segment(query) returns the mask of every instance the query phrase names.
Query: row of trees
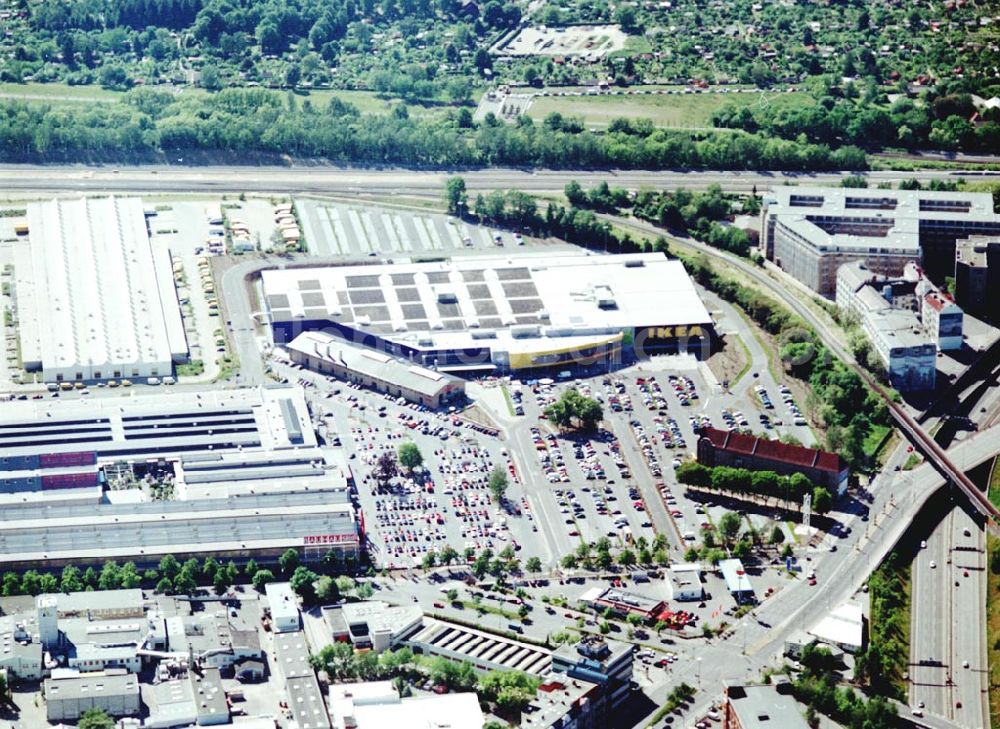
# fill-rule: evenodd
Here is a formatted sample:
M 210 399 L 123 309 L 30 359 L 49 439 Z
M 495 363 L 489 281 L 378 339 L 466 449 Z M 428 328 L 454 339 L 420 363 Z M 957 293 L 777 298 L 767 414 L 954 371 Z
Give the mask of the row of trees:
M 807 170 L 866 168 L 865 156 L 860 150 L 847 148 L 832 151 L 827 147 L 733 132 L 689 132 L 655 129 L 646 134 L 569 132 L 535 124 L 526 116 L 513 126 L 489 118 L 468 128 L 458 125 L 455 113 L 411 118 L 403 105 L 389 113 L 360 115 L 355 107 L 336 99 L 325 111 L 264 89 L 226 89 L 210 96 L 177 95 L 147 88 L 130 91 L 121 102 L 56 106 L 7 100 L 0 104 L 0 149 L 5 160 L 100 158 L 130 160 L 141 157 L 199 151 L 284 155 L 317 158 L 352 164 L 399 164 L 422 167 L 536 166 L 555 168 L 690 168 Z
M 789 505 L 800 505 L 804 496 L 808 494 L 812 495 L 812 508 L 817 513 L 826 513 L 832 507 L 832 495 L 826 487 L 816 486 L 802 473 L 798 472 L 785 476 L 769 470 L 753 470 L 723 466 L 709 467 L 694 461 L 687 461 L 677 468 L 675 472 L 679 482 L 687 485 L 735 494 L 742 496 L 751 495 L 782 501 Z
M 731 202 L 716 183 L 701 192 L 692 192 L 682 188 L 673 192 L 641 190 L 634 197 L 624 188 L 611 188 L 607 182 L 602 182 L 589 190 L 584 190 L 575 180 L 566 185 L 564 192 L 570 204 L 576 207 L 592 209 L 598 212 L 617 213 L 624 208 L 631 208 L 635 216 L 664 227 L 683 230 L 714 247 L 743 256 L 749 255 L 752 241 L 746 231 L 732 226 L 718 223 L 732 214 Z M 759 211 L 757 196 L 751 196 L 743 211 L 754 213 Z
M 578 568 L 595 571 L 604 571 L 609 569 L 616 563 L 626 569 L 635 565 L 666 565 L 670 563 L 666 539 L 663 535 L 657 534 L 652 541 L 643 536 L 636 538 L 632 548 L 626 547 L 622 549 L 614 556 L 611 551 L 611 541 L 605 536 L 592 543 L 584 542 L 578 545 L 575 551 L 564 555 L 560 562 L 560 566 L 565 569 L 574 569 Z
M 871 687 L 874 692 L 905 701 L 905 684 L 904 675 L 907 671 L 910 658 L 909 628 L 910 622 L 910 566 L 894 552 L 870 576 L 868 581 L 871 609 L 870 633 L 867 648 L 855 657 L 855 678 L 860 682 Z
M 210 556 L 201 561 L 193 558 L 181 562 L 172 555 L 165 555 L 155 568 L 140 570 L 134 562 L 107 561 L 100 568 L 89 566 L 82 569 L 75 565 L 67 565 L 59 573 L 30 570 L 20 573 L 8 571 L 0 579 L 0 593 L 4 596 L 49 594 L 49 593 L 142 588 L 166 594 L 189 594 L 201 587 L 211 588 L 218 594 L 223 594 L 236 584 L 248 581 L 259 590 L 279 577 L 292 578 L 306 568 L 301 565 L 298 550 L 288 548 L 273 567 L 262 566 L 252 558 L 240 566 L 231 560 L 224 563 Z M 333 570 L 352 566 L 340 561 L 336 553 L 330 552 L 322 561 L 323 567 Z M 308 570 L 316 580 L 320 576 Z

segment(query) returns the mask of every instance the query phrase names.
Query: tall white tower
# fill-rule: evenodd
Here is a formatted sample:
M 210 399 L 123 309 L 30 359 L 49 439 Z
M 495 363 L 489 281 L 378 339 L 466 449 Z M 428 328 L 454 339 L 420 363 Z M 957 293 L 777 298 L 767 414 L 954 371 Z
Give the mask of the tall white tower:
M 57 613 L 57 597 L 50 595 L 39 595 L 36 600 L 38 633 L 43 647 L 48 650 L 57 648 L 59 644 L 59 633 Z

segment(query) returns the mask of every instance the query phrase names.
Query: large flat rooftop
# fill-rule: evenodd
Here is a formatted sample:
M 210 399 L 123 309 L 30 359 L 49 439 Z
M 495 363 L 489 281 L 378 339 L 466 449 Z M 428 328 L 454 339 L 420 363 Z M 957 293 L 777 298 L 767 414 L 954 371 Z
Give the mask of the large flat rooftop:
M 184 391 L 165 389 L 153 392 L 122 391 L 122 395 L 92 396 L 87 399 L 50 399 L 7 402 L 0 412 L 0 455 L 8 457 L 60 453 L 96 452 L 99 460 L 128 460 L 151 456 L 168 457 L 198 451 L 259 446 L 269 449 L 316 445 L 315 433 L 311 425 L 301 388 L 293 386 L 269 386 L 234 390 Z
M 95 505 L 84 511 L 72 506 L 25 507 L 5 510 L 0 526 L 0 565 L 49 562 L 69 559 L 92 562 L 129 558 L 141 561 L 156 561 L 165 554 L 231 553 L 258 550 L 272 551 L 290 547 L 303 548 L 308 539 L 319 535 L 335 537 L 344 543 L 357 545 L 358 539 L 353 507 L 344 503 L 330 503 L 329 493 L 311 493 L 243 496 L 223 499 L 206 499 L 189 502 L 173 501 Z
M 1000 228 L 1000 216 L 993 212 L 992 195 L 986 193 L 838 188 L 821 188 L 784 186 L 772 188 L 765 196 L 766 214 L 777 218 L 783 226 L 821 250 L 851 251 L 877 248 L 880 252 L 920 257 L 920 234 L 923 227 L 946 227 L 953 224 L 961 225 L 967 236 L 979 226 L 985 232 Z
M 26 364 L 40 364 L 47 378 L 61 374 L 68 380 L 81 372 L 81 379 L 146 376 L 156 367 L 160 375 L 169 374 L 172 361 L 186 356 L 187 347 L 169 263 L 152 248 L 141 199 L 107 197 L 28 203 L 27 210 L 30 252 L 16 256 L 15 270 L 21 317 L 22 354 Z
M 517 255 L 457 258 L 450 261 L 268 270 L 262 274 L 266 306 L 274 325 L 320 330 L 326 322 L 340 330 L 372 335 L 420 349 L 457 349 L 499 346 L 515 349 L 520 341 L 550 338 L 573 345 L 585 345 L 587 339 L 641 326 L 709 325 L 712 320 L 681 263 L 657 254 L 599 255 L 585 254 L 534 254 L 518 251 Z

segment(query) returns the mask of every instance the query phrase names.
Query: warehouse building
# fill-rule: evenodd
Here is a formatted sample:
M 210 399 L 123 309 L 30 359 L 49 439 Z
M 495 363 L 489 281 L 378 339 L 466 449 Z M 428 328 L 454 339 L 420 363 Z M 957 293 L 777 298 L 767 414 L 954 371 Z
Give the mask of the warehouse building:
M 994 325 L 1000 325 L 1000 234 L 991 237 L 975 236 L 957 243 L 954 275 L 955 281 L 955 296 L 958 304 L 969 314 Z
M 759 470 L 771 470 L 783 475 L 802 473 L 814 484 L 829 489 L 834 496 L 843 496 L 848 486 L 850 472 L 848 465 L 837 454 L 736 432 L 707 427 L 700 430 L 697 446 L 697 461 L 708 467 L 725 466 Z
M 177 498 L 183 500 L 206 499 L 265 493 L 297 493 L 303 491 L 327 491 L 339 503 L 344 503 L 343 495 L 349 496 L 352 481 L 348 466 L 328 451 L 318 448 L 295 448 L 272 450 L 243 450 L 206 453 L 202 452 L 183 456 L 174 462 L 174 491 Z
M 305 635 L 301 630 L 277 633 L 274 637 L 274 648 L 275 670 L 283 679 L 289 707 L 296 727 L 300 729 L 331 729 L 331 722 L 315 672 L 309 662 L 309 650 Z
M 402 698 L 391 681 L 380 681 L 332 685 L 329 689 L 329 704 L 333 729 L 384 729 L 388 727 L 446 727 L 450 729 L 482 729 L 485 719 L 475 692 L 444 694 Z
M 436 409 L 465 398 L 464 381 L 457 377 L 411 363 L 374 350 L 353 345 L 342 337 L 326 332 L 302 332 L 287 347 L 291 360 L 314 371 L 331 375 L 343 381 L 358 384 L 381 393 L 404 398 L 408 401 Z
M 68 400 L 29 400 L 6 403 L 0 413 L 0 479 L 9 471 L 79 466 L 86 473 L 94 460 L 100 463 L 174 458 L 195 452 L 257 447 L 272 449 L 317 446 L 301 387 L 275 385 L 234 390 L 149 392 L 120 398 L 108 397 Z
M 761 246 L 763 254 L 812 290 L 830 298 L 835 294 L 837 271 L 845 263 L 862 260 L 869 270 L 882 275 L 898 276 L 908 261 L 919 261 L 936 281 L 954 272 L 956 243 L 971 236 L 1000 235 L 1000 216 L 994 212 L 990 193 L 971 193 L 802 187 L 774 187 L 764 198 L 761 222 Z
M 439 262 L 295 268 L 263 271 L 262 278 L 266 308 L 277 345 L 292 343 L 303 332 L 322 331 L 439 372 L 521 371 L 575 365 L 604 368 L 629 357 L 661 352 L 689 351 L 700 357 L 709 355 L 713 324 L 682 264 L 655 253 L 603 256 L 584 254 L 521 254 L 516 257 L 471 257 Z
M 72 670 L 61 669 L 53 672 L 53 677 L 45 679 L 42 690 L 46 703 L 46 715 L 49 722 L 76 722 L 87 710 L 98 709 L 113 717 L 133 716 L 140 712 L 139 684 L 137 675 L 121 671 L 109 671 L 82 674 Z
M 167 249 L 152 247 L 141 199 L 112 197 L 28 203 L 29 240 L 15 247 L 15 285 L 19 311 L 22 359 L 26 370 L 41 371 L 43 379 L 52 382 L 87 382 L 125 378 L 161 377 L 171 375 L 174 363 L 188 360 L 188 349 Z
M 235 559 L 278 555 L 291 547 L 320 558 L 328 549 L 347 559 L 360 557 L 361 537 L 355 509 L 346 496 L 338 503 L 329 492 L 295 494 L 261 494 L 192 501 L 157 501 L 115 504 L 102 502 L 83 512 L 73 505 L 31 505 L 6 509 L 0 522 L 0 566 L 4 569 L 63 566 L 68 563 L 101 563 L 107 560 L 133 560 L 142 565 L 154 563 L 168 553 L 180 558 L 210 554 L 216 558 Z

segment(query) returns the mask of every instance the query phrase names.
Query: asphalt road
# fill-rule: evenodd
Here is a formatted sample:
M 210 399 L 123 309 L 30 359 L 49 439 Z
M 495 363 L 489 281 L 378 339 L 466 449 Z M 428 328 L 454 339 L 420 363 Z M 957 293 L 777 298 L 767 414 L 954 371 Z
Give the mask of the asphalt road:
M 911 706 L 924 702 L 927 712 L 949 718 L 960 726 L 975 729 L 986 725 L 988 713 L 986 702 L 988 667 L 985 662 L 983 637 L 985 621 L 985 561 L 983 532 L 973 517 L 957 506 L 936 527 L 915 559 L 912 570 L 911 675 Z
M 724 171 L 525 170 L 504 168 L 479 170 L 417 171 L 398 169 L 361 169 L 326 166 L 252 167 L 199 167 L 156 165 L 122 167 L 3 165 L 0 169 L 0 190 L 9 193 L 41 192 L 102 193 L 114 192 L 155 194 L 174 193 L 301 193 L 353 195 L 424 195 L 440 197 L 446 178 L 453 174 L 461 174 L 471 192 L 498 189 L 517 189 L 527 192 L 561 192 L 568 182 L 575 180 L 588 187 L 602 181 L 631 188 L 650 187 L 701 189 L 715 182 L 732 191 L 749 191 L 755 187 L 762 192 L 771 186 L 784 184 L 837 185 L 849 172 L 816 173 Z M 894 182 L 915 177 L 922 180 L 950 179 L 971 174 L 960 170 L 924 170 L 917 172 L 872 171 L 866 174 L 872 182 Z M 1000 173 L 976 173 L 981 176 Z

